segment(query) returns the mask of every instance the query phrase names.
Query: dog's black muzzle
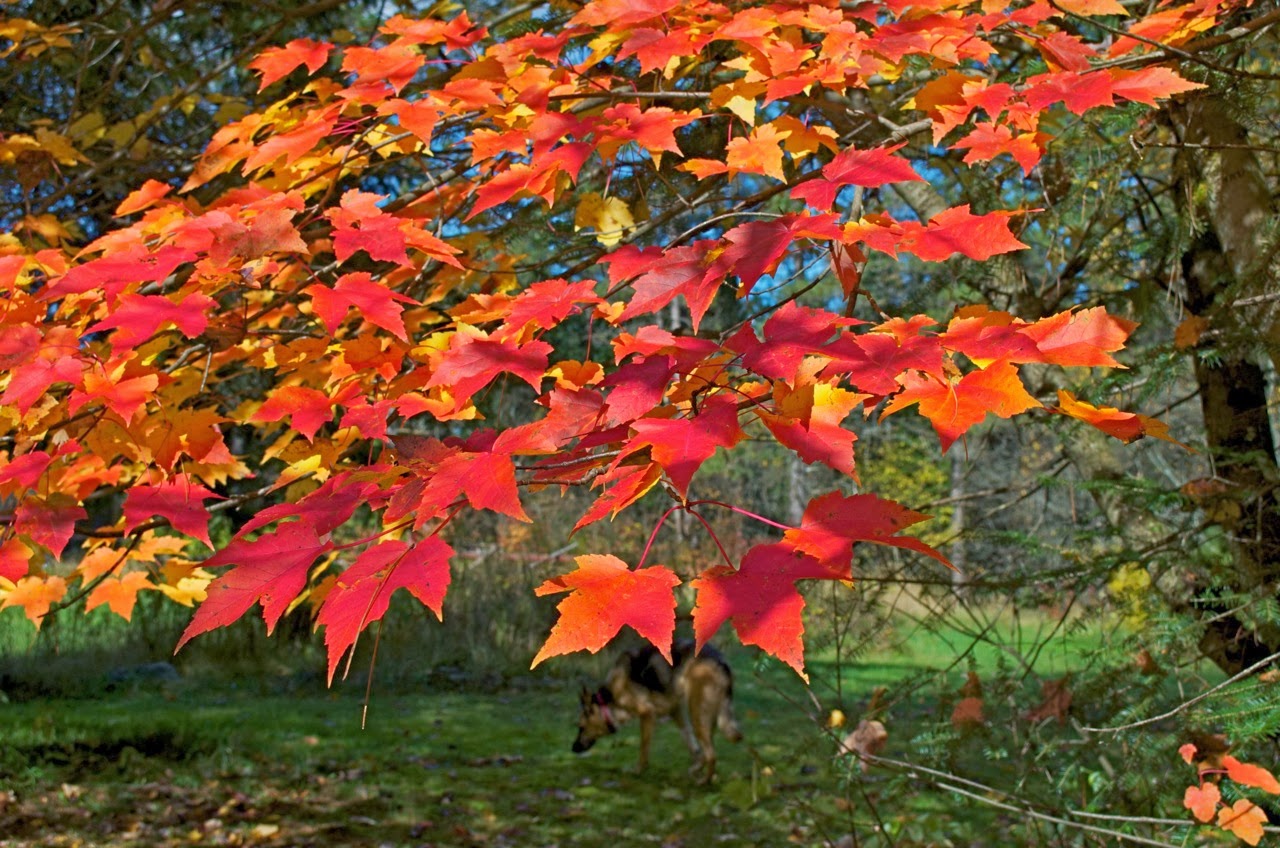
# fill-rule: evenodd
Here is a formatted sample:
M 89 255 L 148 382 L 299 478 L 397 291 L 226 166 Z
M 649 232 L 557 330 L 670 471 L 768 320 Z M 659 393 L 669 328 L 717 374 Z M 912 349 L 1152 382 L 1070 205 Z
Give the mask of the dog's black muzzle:
M 580 731 L 578 736 L 574 741 L 572 747 L 572 752 L 581 754 L 591 748 L 596 740 L 593 738 L 584 738 Z

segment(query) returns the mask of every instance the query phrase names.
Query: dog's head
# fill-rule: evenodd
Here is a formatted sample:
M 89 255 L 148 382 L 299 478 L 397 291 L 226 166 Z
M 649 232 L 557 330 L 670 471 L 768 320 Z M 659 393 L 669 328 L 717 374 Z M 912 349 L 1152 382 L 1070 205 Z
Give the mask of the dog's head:
M 616 727 L 609 707 L 613 700 L 611 691 L 606 687 L 602 687 L 594 693 L 583 687 L 580 694 L 581 707 L 578 725 L 578 734 L 572 746 L 573 753 L 585 752 L 601 737 L 616 732 Z

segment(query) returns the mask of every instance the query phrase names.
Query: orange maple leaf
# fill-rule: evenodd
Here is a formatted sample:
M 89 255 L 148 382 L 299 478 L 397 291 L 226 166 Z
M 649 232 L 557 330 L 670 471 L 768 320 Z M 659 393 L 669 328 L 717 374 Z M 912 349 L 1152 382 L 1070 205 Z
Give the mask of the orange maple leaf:
M 1268 821 L 1266 814 L 1261 808 L 1247 799 L 1241 798 L 1230 807 L 1224 807 L 1218 811 L 1218 825 L 1234 834 L 1249 845 L 1256 847 L 1264 834 L 1264 823 Z
M 651 642 L 669 662 L 675 623 L 675 597 L 672 589 L 682 581 L 665 566 L 655 566 L 633 571 L 621 560 L 610 555 L 585 555 L 574 558 L 579 567 L 574 571 L 546 581 L 534 590 L 538 596 L 570 592 L 557 606 L 560 616 L 546 642 L 532 661 L 531 667 L 535 667 L 547 658 L 579 650 L 595 653 L 607 644 L 625 626 L 630 626 L 641 636 Z
M 1214 817 L 1221 798 L 1221 794 L 1216 784 L 1210 783 L 1203 783 L 1198 786 L 1188 787 L 1185 792 L 1183 804 L 1200 822 L 1210 822 Z

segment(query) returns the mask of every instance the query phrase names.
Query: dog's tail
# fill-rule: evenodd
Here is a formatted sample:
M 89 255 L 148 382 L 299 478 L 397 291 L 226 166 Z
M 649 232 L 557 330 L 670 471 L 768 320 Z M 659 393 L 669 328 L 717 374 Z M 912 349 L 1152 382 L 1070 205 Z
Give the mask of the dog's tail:
M 730 682 L 729 691 L 721 703 L 717 718 L 717 727 L 727 740 L 733 742 L 740 742 L 743 738 L 743 734 L 736 720 L 733 709 L 732 694 L 732 685 Z

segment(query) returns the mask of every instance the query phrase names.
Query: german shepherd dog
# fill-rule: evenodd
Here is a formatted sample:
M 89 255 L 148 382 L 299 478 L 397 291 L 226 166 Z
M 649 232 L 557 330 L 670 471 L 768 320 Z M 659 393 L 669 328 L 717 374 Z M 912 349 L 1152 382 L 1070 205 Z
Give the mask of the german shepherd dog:
M 671 664 L 651 645 L 623 653 L 609 672 L 604 684 L 593 692 L 584 687 L 582 691 L 578 734 L 571 749 L 576 753 L 586 752 L 600 737 L 616 732 L 619 725 L 633 718 L 639 718 L 641 738 L 639 761 L 640 772 L 647 768 L 653 728 L 658 718 L 670 717 L 676 720 L 693 759 L 690 774 L 700 774 L 699 783 L 709 783 L 714 777 L 716 757 L 712 736 L 716 727 L 730 740 L 736 742 L 743 737 L 732 712 L 732 672 L 720 653 L 708 644 L 696 656 L 692 640 L 680 640 L 673 647 Z

